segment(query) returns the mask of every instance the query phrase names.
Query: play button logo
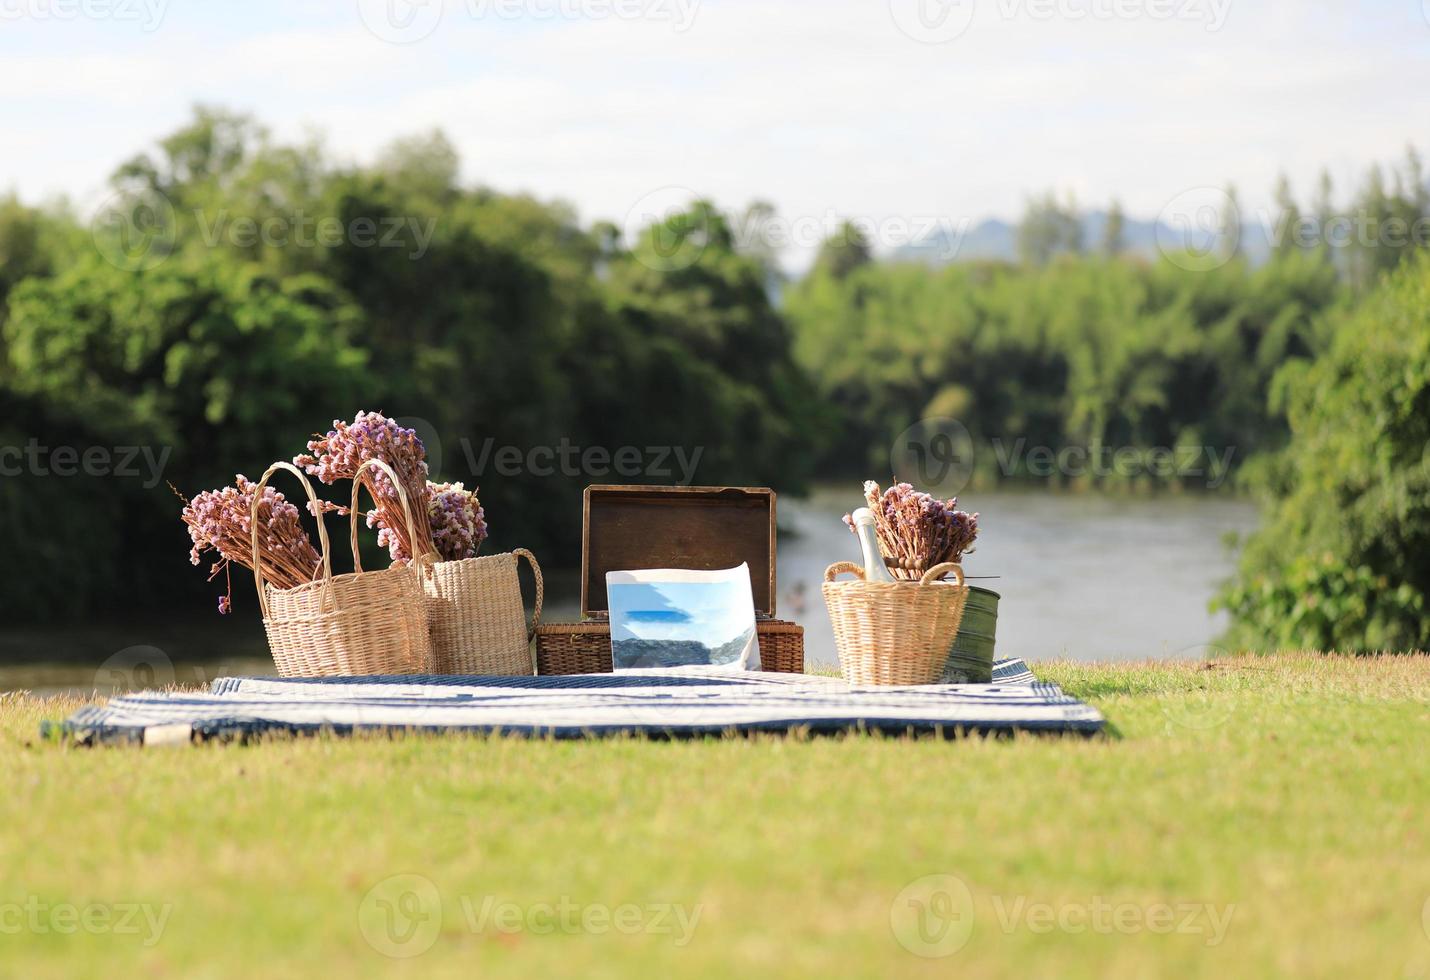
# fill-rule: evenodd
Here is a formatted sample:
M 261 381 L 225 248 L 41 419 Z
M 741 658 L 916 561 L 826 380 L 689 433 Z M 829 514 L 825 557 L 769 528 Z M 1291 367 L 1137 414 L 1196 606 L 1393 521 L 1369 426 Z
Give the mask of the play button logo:
M 436 29 L 442 19 L 443 9 L 443 0 L 357 0 L 362 20 L 370 32 L 381 40 L 394 44 L 411 44 L 426 38 Z
M 889 5 L 891 17 L 899 30 L 912 39 L 925 44 L 943 44 L 953 41 L 967 31 L 973 20 L 975 0 L 890 0 Z

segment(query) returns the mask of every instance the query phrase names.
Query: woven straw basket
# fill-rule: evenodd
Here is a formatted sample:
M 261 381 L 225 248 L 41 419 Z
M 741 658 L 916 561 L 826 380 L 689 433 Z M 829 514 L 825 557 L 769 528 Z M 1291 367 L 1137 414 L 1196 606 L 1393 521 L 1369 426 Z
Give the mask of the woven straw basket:
M 862 567 L 845 561 L 827 568 L 822 591 L 830 614 L 841 671 L 851 685 L 902 686 L 936 684 L 944 668 L 967 601 L 968 591 L 960 565 L 950 563 L 938 565 L 926 572 L 918 583 L 864 582 Z M 845 571 L 859 576 L 859 581 L 835 582 L 835 578 Z M 957 585 L 942 583 L 937 580 L 951 572 L 957 576 Z
M 540 619 L 544 588 L 541 570 L 534 556 L 523 548 L 512 552 L 485 557 L 435 563 L 424 572 L 423 583 L 427 596 L 436 674 L 531 675 L 534 667 L 529 645 Z M 535 604 L 533 621 L 527 625 L 517 572 L 519 556 L 527 560 L 535 576 Z
M 429 672 L 432 656 L 427 609 L 420 580 L 422 563 L 370 572 L 362 571 L 358 543 L 358 478 L 369 466 L 384 471 L 398 491 L 404 518 L 411 528 L 412 514 L 403 488 L 395 473 L 383 462 L 371 459 L 360 467 L 354 479 L 351 513 L 351 544 L 356 572 L 336 576 L 332 575 L 329 540 L 321 516 L 317 522 L 322 556 L 321 576 L 312 583 L 282 591 L 263 579 L 256 510 L 264 488 L 276 471 L 287 470 L 299 477 L 316 512 L 318 500 L 307 477 L 291 463 L 273 463 L 258 484 L 251 518 L 255 576 L 265 630 L 279 675 L 287 677 L 405 674 Z

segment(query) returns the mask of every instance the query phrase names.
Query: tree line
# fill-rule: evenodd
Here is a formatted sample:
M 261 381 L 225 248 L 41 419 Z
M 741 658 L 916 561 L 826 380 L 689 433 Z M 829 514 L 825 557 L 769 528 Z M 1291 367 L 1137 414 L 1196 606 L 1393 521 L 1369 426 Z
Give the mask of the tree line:
M 737 236 L 738 220 L 701 201 L 626 235 L 610 223 L 582 224 L 570 206 L 461 184 L 456 152 L 439 133 L 397 141 L 367 167 L 335 162 L 319 143 L 282 144 L 245 116 L 201 108 L 190 123 L 116 169 L 111 203 L 90 223 L 65 204 L 38 207 L 0 198 L 0 445 L 27 451 L 0 461 L 0 516 L 23 537 L 29 561 L 5 573 L 4 612 L 23 619 L 56 619 L 201 594 L 202 576 L 187 567 L 177 500 L 166 486 L 98 465 L 58 478 L 57 450 L 147 448 L 173 486 L 192 494 L 296 454 L 314 431 L 366 407 L 413 420 L 442 450 L 435 475 L 480 486 L 496 550 L 525 545 L 559 568 L 579 561 L 580 492 L 597 457 L 613 482 L 674 482 L 647 450 L 683 449 L 697 482 L 768 484 L 796 492 L 818 477 L 887 476 L 892 437 L 924 417 L 956 417 L 982 447 L 996 439 L 1042 446 L 1233 447 L 1244 485 L 1285 500 L 1311 408 L 1286 395 L 1294 371 L 1360 368 L 1351 339 L 1374 304 L 1403 304 L 1426 271 L 1409 246 L 1281 247 L 1263 264 L 1229 253 L 1212 267 L 1125 251 L 1120 209 L 1112 209 L 1096 249 L 1080 239 L 1071 202 L 1036 198 L 1023 222 L 1024 262 L 963 262 L 936 268 L 879 258 L 853 226 L 830 238 L 806 277 L 782 282 L 772 252 Z M 1374 174 L 1346 212 L 1385 225 L 1430 216 L 1414 157 L 1390 181 Z M 1034 475 L 978 452 L 977 481 L 1031 479 Z M 1257 616 L 1274 605 L 1228 593 L 1239 620 L 1285 640 Z M 1349 567 L 1397 577 L 1375 549 L 1342 555 Z M 530 465 L 543 446 L 546 460 L 595 448 L 576 469 Z M 1252 544 L 1247 582 L 1271 572 Z M 516 453 L 502 468 L 484 464 L 493 448 Z M 1196 480 L 1141 476 L 1135 481 L 1196 487 Z M 1294 201 L 1281 189 L 1282 215 L 1299 227 Z

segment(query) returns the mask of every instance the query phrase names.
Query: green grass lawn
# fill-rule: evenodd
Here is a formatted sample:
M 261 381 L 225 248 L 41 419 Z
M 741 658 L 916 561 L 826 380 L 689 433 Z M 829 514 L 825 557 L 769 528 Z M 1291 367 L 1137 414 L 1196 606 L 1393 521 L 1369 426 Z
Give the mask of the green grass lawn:
M 1192 665 L 1040 665 L 1039 673 L 1101 707 L 1115 731 L 1109 738 L 934 741 L 868 738 L 564 743 L 476 738 L 314 739 L 172 749 L 86 749 L 39 740 L 39 720 L 66 716 L 83 701 L 5 695 L 0 708 L 0 976 L 252 975 L 277 958 L 289 974 L 532 975 L 1099 976 L 1430 976 L 1430 657 L 1353 659 L 1284 656 Z

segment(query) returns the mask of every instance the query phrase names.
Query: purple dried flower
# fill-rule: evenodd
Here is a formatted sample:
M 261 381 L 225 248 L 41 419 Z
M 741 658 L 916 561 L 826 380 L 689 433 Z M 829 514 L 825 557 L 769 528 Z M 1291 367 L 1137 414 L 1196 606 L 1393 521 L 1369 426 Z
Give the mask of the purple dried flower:
M 881 551 L 890 560 L 895 576 L 916 581 L 925 570 L 939 564 L 961 561 L 964 555 L 973 551 L 973 544 L 978 534 L 978 515 L 957 510 L 957 498 L 942 501 L 925 492 L 917 491 L 908 483 L 896 483 L 886 491 L 881 491 L 877 483 L 868 480 L 864 486 L 866 500 L 875 517 Z M 852 516 L 846 514 L 844 521 L 853 530 Z
M 430 529 L 418 516 L 426 495 L 428 468 L 425 458 L 425 448 L 413 429 L 404 428 L 378 412 L 359 411 L 351 424 L 335 420 L 332 430 L 308 443 L 309 454 L 296 456 L 294 463 L 327 484 L 354 479 L 361 466 L 370 459 L 378 459 L 390 466 L 397 475 L 413 509 L 416 527 L 409 529 L 404 526 L 400 499 L 387 474 L 375 469 L 364 470 L 361 478 L 375 501 L 375 509 L 367 515 L 368 526 L 379 528 L 379 542 L 404 561 L 414 553 L 429 554 L 435 550 Z
M 191 536 L 190 563 L 198 566 L 204 553 L 215 550 L 221 558 L 210 569 L 210 581 L 222 572 L 227 575 L 231 562 L 253 570 L 252 539 L 250 514 L 257 486 L 239 474 L 233 486 L 198 494 L 191 500 L 185 500 L 181 516 Z M 300 524 L 300 510 L 272 487 L 265 487 L 258 508 L 260 545 L 264 576 L 278 588 L 286 589 L 311 582 L 322 559 Z M 230 593 L 219 599 L 219 612 L 226 614 L 231 611 L 231 586 Z

